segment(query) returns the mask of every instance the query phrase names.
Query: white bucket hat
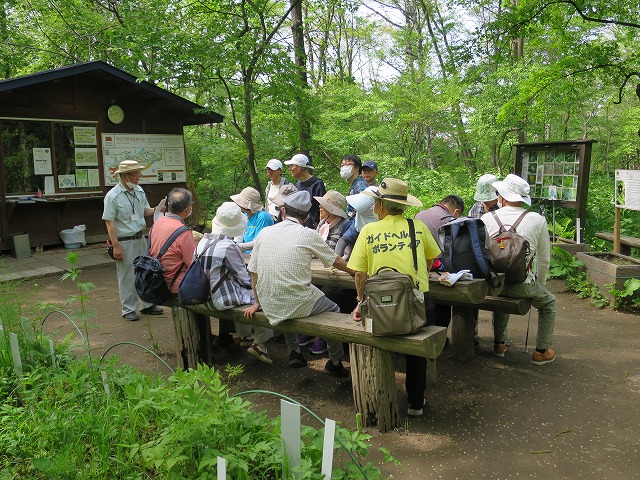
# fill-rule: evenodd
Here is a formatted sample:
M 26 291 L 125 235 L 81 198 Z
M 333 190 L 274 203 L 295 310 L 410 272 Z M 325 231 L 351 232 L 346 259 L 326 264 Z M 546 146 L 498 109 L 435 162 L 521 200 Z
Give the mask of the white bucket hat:
M 284 162 L 286 166 L 287 165 L 296 165 L 310 169 L 313 169 L 314 167 L 310 165 L 310 163 L 309 159 L 306 155 L 299 153 L 293 156 L 290 160 Z
M 247 223 L 247 218 L 237 204 L 233 202 L 224 202 L 217 210 L 211 226 L 212 233 L 222 235 L 228 237 L 236 237 L 241 235 L 245 232 Z
M 530 187 L 529 185 L 525 180 L 518 176 L 513 174 L 508 174 L 503 181 L 494 182 L 492 185 L 504 199 L 510 202 L 523 202 L 531 206 Z
M 231 195 L 230 199 L 237 204 L 242 208 L 247 209 L 254 213 L 259 211 L 264 207 L 262 207 L 260 195 L 258 191 L 252 187 L 245 187 L 239 194 Z
M 343 218 L 347 217 L 346 211 L 344 209 L 346 199 L 343 195 L 335 190 L 328 190 L 324 196 L 313 196 L 323 208 L 324 207 L 329 213 Z
M 423 205 L 421 201 L 415 196 L 408 194 L 408 184 L 402 180 L 390 177 L 383 179 L 379 186 L 372 186 L 370 191 L 364 190 L 362 193 L 369 195 L 375 198 L 387 200 L 399 204 L 419 207 Z
M 487 202 L 492 201 L 497 199 L 497 195 L 495 193 L 495 189 L 492 184 L 498 181 L 496 176 L 492 174 L 485 174 L 478 178 L 476 190 L 474 197 L 474 200 L 478 202 Z
M 359 213 L 363 213 L 373 208 L 375 201 L 373 197 L 368 194 L 362 192 L 373 192 L 375 188 L 370 186 L 361 192 L 356 194 L 350 195 L 346 197 L 346 201 Z

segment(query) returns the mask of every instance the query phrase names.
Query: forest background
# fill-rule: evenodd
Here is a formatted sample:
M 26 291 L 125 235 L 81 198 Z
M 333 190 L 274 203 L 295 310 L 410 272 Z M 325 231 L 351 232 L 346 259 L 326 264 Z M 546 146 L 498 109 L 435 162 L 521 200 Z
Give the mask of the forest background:
M 596 243 L 592 233 L 613 228 L 613 170 L 640 168 L 640 84 L 640 46 L 639 0 L 477 0 L 289 0 L 3 0 L 0 15 L 0 74 L 4 79 L 86 61 L 102 60 L 225 116 L 224 124 L 185 128 L 192 188 L 197 192 L 201 207 L 196 219 L 207 223 L 218 205 L 249 184 L 262 191 L 267 180 L 263 169 L 270 158 L 285 160 L 298 151 L 310 153 L 317 174 L 330 187 L 346 193 L 347 185 L 338 175 L 341 156 L 348 153 L 378 162 L 380 175 L 407 179 L 412 192 L 428 206 L 450 193 L 459 193 L 471 205 L 476 177 L 490 171 L 501 177 L 513 171 L 515 143 L 588 139 L 597 140 L 593 148 L 586 239 Z M 623 233 L 635 234 L 640 228 L 637 212 L 623 211 Z M 576 216 L 570 210 L 558 216 Z

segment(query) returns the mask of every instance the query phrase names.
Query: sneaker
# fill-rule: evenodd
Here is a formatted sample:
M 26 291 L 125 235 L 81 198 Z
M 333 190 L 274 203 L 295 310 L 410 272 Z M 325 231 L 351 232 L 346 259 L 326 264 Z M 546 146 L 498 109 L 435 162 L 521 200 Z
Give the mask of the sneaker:
M 343 365 L 340 361 L 338 365 L 334 365 L 332 360 L 329 360 L 326 364 L 322 372 L 322 373 L 332 377 L 341 378 L 349 378 L 349 373 L 348 371 Z
M 556 358 L 555 352 L 551 349 L 547 349 L 544 354 L 537 352 L 539 351 L 534 351 L 532 356 L 531 363 L 533 365 L 539 365 L 537 366 L 543 365 L 554 362 Z
M 409 416 L 416 417 L 422 416 L 424 412 L 424 405 L 425 403 L 423 399 L 423 403 L 422 407 L 418 408 L 414 408 L 413 409 L 411 405 L 407 410 L 407 413 Z
M 161 315 L 165 312 L 164 311 L 163 309 L 155 305 L 140 310 L 140 313 L 148 315 Z
M 251 347 L 254 343 L 254 336 L 252 335 L 246 335 L 248 336 L 241 337 L 237 339 L 240 347 Z
M 301 368 L 305 367 L 309 364 L 308 363 L 304 358 L 304 356 L 300 353 L 295 351 L 291 351 L 289 355 L 289 366 L 293 368 Z
M 247 352 L 259 360 L 263 362 L 268 364 L 272 364 L 273 362 L 268 355 L 266 351 L 262 351 L 256 343 L 253 343 L 247 350 Z
M 298 335 L 298 342 L 299 346 L 304 346 L 309 345 L 313 343 L 317 340 L 317 337 L 306 335 L 302 334 Z
M 215 350 L 219 350 L 228 349 L 229 347 L 236 346 L 232 336 L 229 334 L 223 334 L 215 337 L 212 343 L 212 348 Z
M 123 317 L 124 319 L 130 321 L 138 321 L 139 319 L 139 318 L 135 311 L 133 311 L 123 315 Z
M 506 355 L 505 354 L 507 347 L 505 343 L 494 343 L 492 350 L 494 356 L 502 358 Z
M 316 355 L 320 355 L 328 351 L 327 347 L 327 343 L 325 339 L 318 338 L 309 349 L 312 354 Z

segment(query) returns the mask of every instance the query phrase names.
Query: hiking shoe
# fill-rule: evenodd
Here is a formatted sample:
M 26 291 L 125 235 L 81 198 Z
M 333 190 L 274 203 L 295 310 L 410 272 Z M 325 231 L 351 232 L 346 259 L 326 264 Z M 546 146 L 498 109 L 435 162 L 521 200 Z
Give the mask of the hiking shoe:
M 289 366 L 293 368 L 302 368 L 307 366 L 308 364 L 301 352 L 291 351 L 289 355 Z
M 140 313 L 148 315 L 161 315 L 165 312 L 164 311 L 163 309 L 155 305 L 140 310 Z
M 138 321 L 139 319 L 139 318 L 135 311 L 133 311 L 123 315 L 123 317 L 124 319 L 130 321 Z
M 247 352 L 259 360 L 263 362 L 268 364 L 272 364 L 273 362 L 268 355 L 266 351 L 262 351 L 259 346 L 254 342 L 247 350 Z
M 240 347 L 250 347 L 255 344 L 254 343 L 254 336 L 252 335 L 248 335 L 243 337 L 238 338 L 238 342 Z
M 502 358 L 506 355 L 505 354 L 507 347 L 505 343 L 494 343 L 492 350 L 494 356 Z
M 312 354 L 316 355 L 320 355 L 328 351 L 327 347 L 327 343 L 325 339 L 318 338 L 309 349 Z
M 410 405 L 408 409 L 407 408 L 407 413 L 409 416 L 416 417 L 422 416 L 424 412 L 424 406 L 426 402 L 423 399 L 423 404 L 422 406 L 418 408 L 414 408 Z
M 314 343 L 317 339 L 317 337 L 306 335 L 301 334 L 299 335 L 298 336 L 298 342 L 299 346 L 305 346 Z
M 328 360 L 322 372 L 323 374 L 334 377 L 339 378 L 348 378 L 349 374 L 348 370 L 343 366 L 342 362 L 339 362 L 338 365 L 334 365 L 332 360 Z
M 212 343 L 212 348 L 215 350 L 220 350 L 227 349 L 235 345 L 233 338 L 230 334 L 223 334 L 215 337 Z
M 551 349 L 547 349 L 544 354 L 537 352 L 539 351 L 534 351 L 532 356 L 531 363 L 533 365 L 539 365 L 537 366 L 543 365 L 554 362 L 556 358 L 555 352 Z

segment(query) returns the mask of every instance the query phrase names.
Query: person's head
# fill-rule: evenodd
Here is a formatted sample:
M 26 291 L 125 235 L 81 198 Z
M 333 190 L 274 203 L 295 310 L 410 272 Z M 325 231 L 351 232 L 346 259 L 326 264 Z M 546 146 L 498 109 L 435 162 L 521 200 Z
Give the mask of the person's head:
M 507 175 L 503 181 L 494 182 L 492 185 L 495 189 L 498 196 L 498 204 L 517 206 L 522 206 L 522 203 L 531 206 L 530 187 L 525 180 L 518 176 L 513 174 Z
M 376 179 L 378 172 L 378 166 L 376 162 L 369 160 L 362 163 L 361 174 L 364 180 L 370 185 L 374 183 Z
M 492 184 L 498 181 L 496 176 L 492 174 L 485 174 L 480 176 L 477 182 L 476 191 L 474 197 L 475 201 L 484 203 L 487 207 L 491 207 L 497 204 L 498 197 Z
M 129 190 L 133 189 L 138 183 L 141 177 L 141 173 L 144 168 L 137 161 L 131 160 L 125 160 L 119 163 L 118 168 L 115 173 L 119 175 L 120 181 L 125 187 Z
M 276 182 L 280 179 L 282 172 L 282 168 L 283 166 L 281 161 L 277 159 L 270 159 L 266 166 L 266 171 L 267 175 L 272 182 Z
M 320 219 L 328 218 L 331 222 L 336 217 L 346 218 L 347 216 L 344 207 L 346 199 L 343 195 L 335 190 L 328 190 L 324 196 L 313 196 L 318 202 L 320 206 Z
M 310 193 L 306 191 L 297 191 L 285 197 L 283 206 L 281 208 L 284 217 L 292 217 L 296 219 L 301 223 L 304 223 L 308 216 L 312 204 L 311 200 L 312 200 Z
M 456 195 L 449 195 L 444 198 L 440 203 L 448 210 L 453 217 L 457 218 L 461 215 L 464 210 L 464 200 L 460 196 Z
M 351 181 L 356 178 L 359 174 L 362 166 L 362 162 L 359 156 L 347 154 L 343 156 L 341 161 L 340 176 L 347 181 Z
M 376 201 L 373 207 L 374 214 L 380 219 L 384 218 L 387 215 L 400 215 L 405 211 L 408 206 L 415 206 L 419 207 L 423 205 L 421 201 L 412 195 L 408 194 L 408 184 L 402 180 L 394 178 L 388 177 L 381 182 L 379 186 L 374 186 L 366 189 L 361 193 L 374 197 Z
M 212 221 L 211 229 L 212 233 L 228 237 L 236 237 L 242 235 L 245 231 L 247 224 L 247 218 L 243 213 L 240 207 L 235 202 L 225 202 L 216 210 L 216 215 Z
M 238 205 L 239 205 L 242 210 L 250 216 L 262 210 L 263 208 L 259 192 L 252 187 L 245 187 L 240 193 L 230 196 L 230 199 Z
M 309 158 L 305 155 L 301 153 L 297 153 L 289 160 L 285 161 L 285 165 L 289 166 L 289 171 L 291 175 L 295 178 L 303 177 L 310 174 L 314 168 L 311 164 Z
M 191 192 L 183 188 L 174 188 L 168 193 L 166 206 L 168 212 L 179 216 L 183 218 L 187 218 L 191 214 L 193 201 Z

